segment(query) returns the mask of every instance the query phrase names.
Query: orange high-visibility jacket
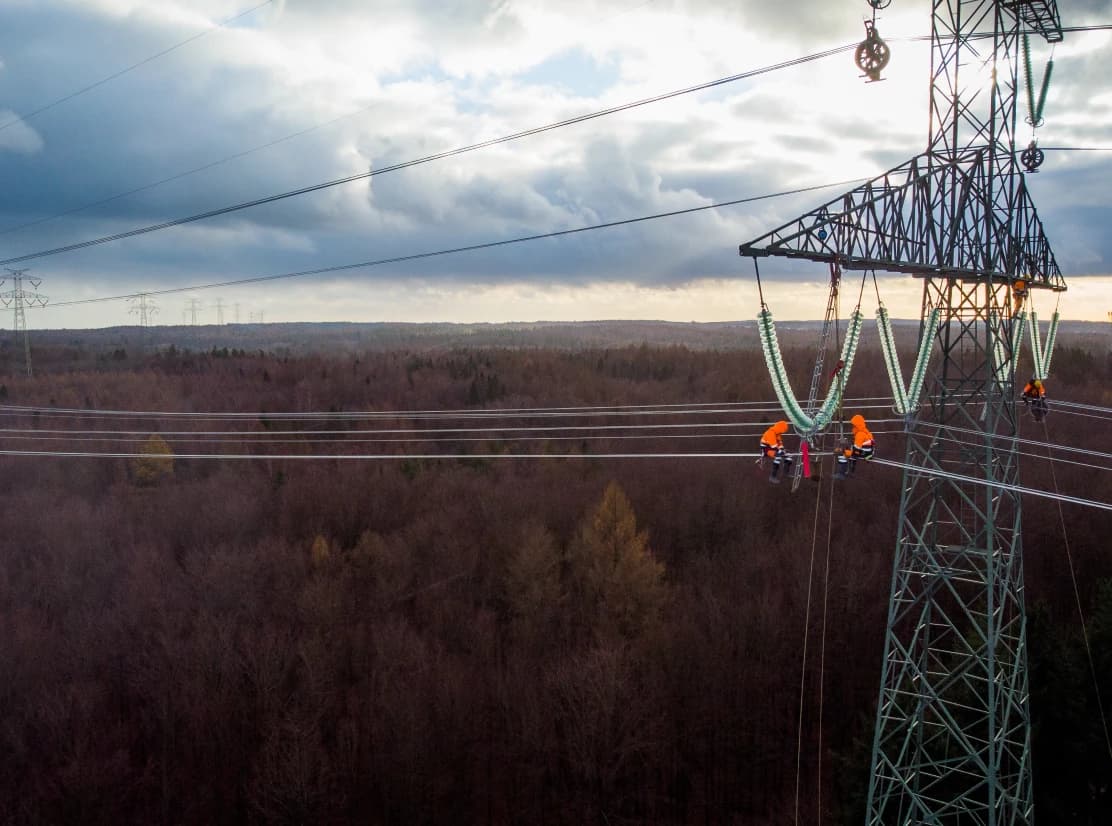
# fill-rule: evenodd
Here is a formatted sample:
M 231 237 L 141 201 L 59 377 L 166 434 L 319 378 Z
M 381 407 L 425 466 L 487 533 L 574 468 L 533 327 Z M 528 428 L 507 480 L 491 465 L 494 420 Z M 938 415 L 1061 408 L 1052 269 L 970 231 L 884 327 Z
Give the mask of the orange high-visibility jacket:
M 1027 397 L 1034 397 L 1041 398 L 1045 397 L 1045 389 L 1041 381 L 1037 380 L 1033 382 L 1029 382 L 1024 386 L 1023 395 Z
M 855 446 L 862 447 L 873 444 L 874 440 L 873 434 L 868 430 L 865 420 L 859 413 L 851 418 L 850 422 L 853 428 Z
M 777 422 L 765 431 L 761 439 L 762 443 L 777 447 L 783 446 L 782 435 L 788 431 L 789 425 L 787 421 L 783 420 Z

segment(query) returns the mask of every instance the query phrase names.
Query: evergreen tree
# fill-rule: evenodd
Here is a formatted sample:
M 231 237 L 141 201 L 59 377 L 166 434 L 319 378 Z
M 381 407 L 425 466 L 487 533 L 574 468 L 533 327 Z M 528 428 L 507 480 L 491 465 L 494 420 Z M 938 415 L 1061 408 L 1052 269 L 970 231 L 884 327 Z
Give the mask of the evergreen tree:
M 648 532 L 638 531 L 631 503 L 616 482 L 610 482 L 598 507 L 583 523 L 568 550 L 569 588 L 573 596 L 573 611 L 597 636 L 604 638 L 617 636 L 627 639 L 638 638 L 658 624 L 666 598 L 663 565 L 654 559 L 648 545 Z

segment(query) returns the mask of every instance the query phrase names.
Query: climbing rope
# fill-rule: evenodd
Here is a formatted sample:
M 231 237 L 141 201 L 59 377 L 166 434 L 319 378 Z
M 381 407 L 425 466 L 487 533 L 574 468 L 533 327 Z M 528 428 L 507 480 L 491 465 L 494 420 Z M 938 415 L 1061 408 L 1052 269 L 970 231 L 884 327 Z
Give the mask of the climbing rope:
M 1053 460 L 1049 463 L 1057 501 L 1057 506 L 1064 547 L 1068 564 L 1077 609 L 1081 624 L 1083 642 L 1087 657 L 1106 745 L 1110 758 L 1112 758 L 1112 742 L 1093 657 L 1070 546 L 1059 486 Z M 1053 459 L 1047 424 L 1044 418 L 1042 424 L 1049 458 Z
M 845 381 L 846 377 L 843 372 L 844 362 L 839 360 L 834 371 L 831 375 L 831 392 L 837 387 L 838 398 L 837 411 L 838 426 L 835 436 L 835 444 L 840 446 L 844 435 L 844 410 L 843 405 Z M 840 329 L 838 323 L 840 311 L 839 297 L 836 293 L 833 297 L 834 345 L 836 351 L 841 350 Z M 856 307 L 860 309 L 860 296 Z M 826 448 L 825 441 L 822 447 Z
M 820 643 L 819 680 L 818 732 L 817 799 L 817 821 L 821 826 L 823 815 L 822 803 L 824 738 L 823 733 L 824 709 L 825 663 L 830 572 L 830 565 L 834 503 L 834 476 L 832 472 L 831 477 L 831 488 L 828 500 L 828 516 L 824 568 L 822 617 Z
M 836 261 L 830 264 L 830 286 L 817 353 L 808 394 L 806 411 L 809 415 L 813 415 L 824 373 L 824 365 L 832 334 L 834 334 L 834 349 L 836 353 L 840 348 L 839 324 L 838 320 L 840 311 L 839 304 L 841 277 L 841 269 Z
M 812 540 L 807 585 L 807 595 L 805 612 L 804 635 L 802 650 L 801 670 L 797 730 L 797 747 L 794 808 L 796 826 L 800 825 L 800 793 L 802 769 L 802 750 L 806 676 L 807 670 L 807 659 L 810 633 L 809 629 L 812 600 L 814 566 L 817 543 L 821 496 L 821 483 L 816 494 L 812 533 Z

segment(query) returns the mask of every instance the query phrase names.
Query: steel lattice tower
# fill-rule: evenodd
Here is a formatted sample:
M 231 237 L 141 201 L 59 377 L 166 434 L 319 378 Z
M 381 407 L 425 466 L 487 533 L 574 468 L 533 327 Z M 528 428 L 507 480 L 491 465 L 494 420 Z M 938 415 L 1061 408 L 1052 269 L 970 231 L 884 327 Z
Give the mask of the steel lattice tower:
M 25 307 L 30 306 L 45 306 L 48 300 L 46 296 L 35 292 L 41 284 L 41 280 L 27 276 L 28 269 L 17 269 L 5 268 L 9 276 L 0 282 L 1 287 L 10 279 L 12 283 L 12 288 L 0 294 L 0 302 L 13 308 L 13 328 L 16 335 L 23 334 L 26 372 L 28 376 L 33 375 L 29 337 L 29 333 L 26 326 Z M 27 289 L 24 284 L 25 280 L 32 285 L 32 289 Z
M 1020 278 L 1031 287 L 1060 291 L 1066 288 L 1016 161 L 1015 132 L 1020 37 L 1027 30 L 1055 43 L 1063 36 L 1055 0 L 932 0 L 929 146 L 926 152 L 740 249 L 742 255 L 775 255 L 838 263 L 845 269 L 895 271 L 923 278 L 922 326 L 936 307 L 941 310 L 936 352 L 920 416 L 908 424 L 906 456 L 872 761 L 867 820 L 868 826 L 934 826 L 1028 824 L 1033 823 L 1029 701 L 1019 493 L 1006 487 L 1018 484 L 1013 338 L 1013 287 Z

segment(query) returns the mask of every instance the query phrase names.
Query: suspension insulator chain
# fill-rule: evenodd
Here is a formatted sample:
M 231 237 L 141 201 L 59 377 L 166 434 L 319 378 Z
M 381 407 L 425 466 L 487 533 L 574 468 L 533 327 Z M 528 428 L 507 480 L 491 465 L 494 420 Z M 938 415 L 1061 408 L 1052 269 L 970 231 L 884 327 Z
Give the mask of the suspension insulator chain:
M 792 389 L 782 357 L 771 312 L 765 307 L 758 316 L 761 345 L 775 393 L 786 415 L 798 432 L 806 438 L 811 438 L 830 424 L 841 402 L 845 386 L 853 366 L 859 343 L 863 317 L 858 307 L 851 318 L 841 352 L 840 364 L 841 380 L 833 381 L 822 404 L 813 416 L 804 411 Z
M 1053 314 L 1045 343 L 1041 339 L 1039 324 L 1037 315 L 1033 310 L 1028 316 L 1027 322 L 1032 351 L 1033 373 L 1038 380 L 1046 380 L 1049 376 L 1051 363 L 1060 317 L 1057 311 Z
M 855 62 L 858 68 L 869 78 L 868 82 L 873 82 L 881 80 L 880 73 L 888 64 L 890 57 L 890 50 L 887 44 L 879 35 L 874 22 L 867 19 L 864 23 L 866 31 L 866 38 L 858 46 L 855 53 Z
M 894 408 L 899 415 L 906 416 L 918 409 L 927 369 L 931 356 L 934 342 L 937 335 L 941 313 L 938 307 L 933 308 L 926 324 L 923 329 L 910 384 L 905 388 L 903 380 L 890 319 L 885 307 L 881 304 L 877 311 L 877 327 L 881 342 L 883 356 L 893 392 Z
M 1054 65 L 1053 57 L 1048 61 L 1037 100 L 1035 96 L 1033 75 L 1028 34 L 1024 34 L 1022 40 L 1022 58 L 1025 76 L 1028 108 L 1028 116 L 1024 119 L 1032 128 L 1032 139 L 1027 148 L 1021 153 L 1020 160 L 1027 172 L 1036 173 L 1045 160 L 1045 153 L 1038 148 L 1033 131 L 1044 123 L 1043 112 Z

